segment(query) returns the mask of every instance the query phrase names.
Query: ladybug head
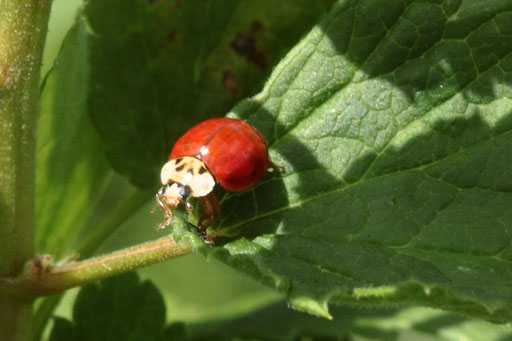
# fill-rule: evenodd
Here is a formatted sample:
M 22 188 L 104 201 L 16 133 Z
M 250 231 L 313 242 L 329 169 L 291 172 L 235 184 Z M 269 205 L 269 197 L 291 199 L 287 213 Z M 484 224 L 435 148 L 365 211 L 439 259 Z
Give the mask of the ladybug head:
M 172 218 L 171 210 L 181 204 L 184 204 L 187 209 L 194 209 L 186 200 L 190 197 L 201 197 L 205 196 L 211 192 L 215 185 L 215 180 L 202 161 L 193 157 L 185 156 L 183 157 L 175 158 L 169 161 L 162 167 L 161 174 L 161 179 L 163 186 L 156 194 L 156 199 L 159 206 L 164 210 L 165 215 L 165 219 L 159 227 L 163 228 L 169 224 Z
M 191 191 L 189 186 L 178 183 L 170 183 L 165 185 L 156 193 L 156 200 L 159 206 L 161 207 L 165 214 L 165 220 L 159 225 L 159 229 L 163 229 L 170 224 L 172 217 L 172 212 L 171 210 L 181 204 L 185 204 L 186 209 L 193 209 L 193 206 L 189 204 L 186 200 L 190 195 Z
M 157 192 L 157 197 L 164 200 L 169 207 L 175 207 L 186 200 L 189 196 L 191 191 L 189 186 L 178 183 L 170 183 L 165 185 Z

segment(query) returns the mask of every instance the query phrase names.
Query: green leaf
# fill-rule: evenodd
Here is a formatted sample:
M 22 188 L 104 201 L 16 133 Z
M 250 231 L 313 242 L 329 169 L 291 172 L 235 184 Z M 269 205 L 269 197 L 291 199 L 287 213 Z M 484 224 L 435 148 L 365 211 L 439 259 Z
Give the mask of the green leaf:
M 163 297 L 168 311 L 167 322 L 179 320 L 185 322 L 211 320 L 231 317 L 246 313 L 283 298 L 283 295 L 245 276 L 241 276 L 238 272 L 213 258 L 207 260 L 199 252 L 188 255 L 140 269 L 138 273 L 142 279 L 149 279 L 157 286 Z M 168 229 L 157 232 L 156 228 L 163 218 L 161 212 L 150 213 L 155 203 L 151 201 L 141 206 L 134 215 L 108 238 L 95 253 L 99 255 L 104 254 L 145 241 L 153 240 L 169 232 Z M 179 218 L 172 222 L 175 238 L 179 228 L 189 230 L 194 229 Z M 58 315 L 66 316 L 64 311 Z
M 72 340 L 74 332 L 74 326 L 72 322 L 64 318 L 59 317 L 55 317 L 53 321 L 53 325 L 51 333 L 50 340 L 54 341 L 63 340 Z
M 50 336 L 50 341 L 107 340 L 163 340 L 163 336 L 165 317 L 165 306 L 157 288 L 149 281 L 140 282 L 136 273 L 130 273 L 109 279 L 96 284 L 90 284 L 81 289 L 76 299 L 73 309 L 73 322 L 60 318 L 56 320 Z
M 292 310 L 282 302 L 280 302 L 255 311 L 240 317 L 218 321 L 187 324 L 186 328 L 190 340 L 258 340 L 301 340 L 306 337 L 331 337 L 336 339 L 348 336 L 349 328 L 355 317 L 356 319 L 355 311 L 347 309 L 345 315 L 340 313 L 334 321 L 331 321 L 303 313 Z
M 499 341 L 509 339 L 512 334 L 510 327 L 498 326 L 485 321 L 469 318 L 438 310 L 421 308 L 395 309 L 360 309 L 348 307 L 332 307 L 333 321 L 328 320 L 292 310 L 282 302 L 273 304 L 240 317 L 218 321 L 186 324 L 188 339 L 192 341 L 207 340 L 294 340 L 325 339 L 332 340 L 358 339 L 369 340 L 428 340 L 451 341 L 466 340 L 470 341 L 489 340 Z M 176 325 L 168 328 L 175 329 Z
M 86 99 L 88 88 L 89 67 L 87 60 L 87 33 L 83 20 L 78 20 L 68 33 L 64 41 L 58 58 L 44 82 L 41 98 L 41 110 L 38 118 L 36 191 L 37 251 L 42 252 L 50 252 L 54 254 L 63 254 L 70 245 L 90 214 L 100 193 L 105 179 L 110 172 L 101 141 L 90 122 L 86 108 Z
M 222 199 L 221 211 L 215 234 L 226 237 L 240 237 L 234 241 L 219 239 L 213 252 L 226 263 L 287 294 L 296 308 L 329 317 L 328 303 L 367 305 L 421 304 L 484 318 L 496 322 L 512 320 L 512 246 L 512 154 L 509 149 L 512 144 L 512 1 L 397 1 L 355 0 L 342 2 L 294 48 L 277 67 L 260 95 L 235 107 L 231 115 L 247 119 L 259 128 L 268 141 L 272 160 L 284 166 L 287 171 L 268 177 L 250 192 L 226 194 Z
M 204 1 L 90 0 L 86 6 L 87 19 L 93 32 L 91 36 L 91 91 L 89 95 L 90 113 L 96 127 L 107 145 L 108 157 L 114 169 L 125 175 L 138 186 L 147 187 L 156 185 L 159 172 L 175 140 L 192 125 L 209 117 L 223 115 L 239 100 L 258 91 L 271 69 L 332 4 L 334 0 L 293 0 L 276 2 L 272 0 L 252 0 L 248 1 L 226 0 Z
M 173 323 L 166 328 L 164 332 L 165 340 L 168 341 L 181 341 L 188 340 L 188 339 L 185 326 L 183 323 L 175 322 L 177 323 Z

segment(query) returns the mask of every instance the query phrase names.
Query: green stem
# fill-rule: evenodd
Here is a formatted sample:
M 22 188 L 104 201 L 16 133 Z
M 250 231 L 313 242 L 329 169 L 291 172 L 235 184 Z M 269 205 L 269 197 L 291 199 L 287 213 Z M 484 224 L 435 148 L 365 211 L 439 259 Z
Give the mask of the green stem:
M 34 253 L 34 184 L 35 148 L 35 124 L 39 101 L 39 74 L 50 6 L 51 2 L 38 0 L 28 1 L 3 0 L 0 4 L 0 239 L 2 243 L 0 250 L 0 275 L 12 274 L 20 270 L 23 264 Z
M 41 62 L 52 0 L 1 0 L 0 5 L 0 277 L 15 275 L 34 252 L 34 204 L 35 124 L 39 102 L 39 87 Z M 31 301 L 14 299 L 6 296 L 0 290 L 0 334 L 3 340 L 26 340 L 30 337 Z
M 127 248 L 105 255 L 63 265 L 50 265 L 51 258 L 47 256 L 39 256 L 26 266 L 22 275 L 16 278 L 0 280 L 0 291 L 9 293 L 10 297 L 19 297 L 48 295 L 126 272 L 135 270 L 142 267 L 191 253 L 194 249 L 191 242 L 185 238 L 176 243 L 172 236 L 166 236 L 159 239 Z
M 90 257 L 105 240 L 135 212 L 141 207 L 148 198 L 154 197 L 147 190 L 136 190 L 125 200 L 122 201 L 115 209 L 111 211 L 109 215 L 103 219 L 101 223 L 87 239 L 80 246 L 77 251 L 81 259 Z M 63 293 L 59 293 L 48 297 L 45 297 L 34 313 L 34 325 L 33 340 L 38 340 L 40 339 L 45 327 L 63 295 Z M 110 190 L 109 185 L 106 190 Z

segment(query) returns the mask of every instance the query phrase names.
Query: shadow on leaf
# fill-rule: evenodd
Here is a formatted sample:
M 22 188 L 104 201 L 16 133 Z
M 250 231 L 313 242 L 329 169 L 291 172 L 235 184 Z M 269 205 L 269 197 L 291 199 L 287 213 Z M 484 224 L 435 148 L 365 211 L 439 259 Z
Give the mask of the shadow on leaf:
M 225 262 L 288 294 L 294 307 L 327 316 L 327 302 L 390 304 L 416 303 L 464 313 L 498 322 L 508 321 L 512 315 L 509 264 L 511 258 L 512 198 L 510 194 L 512 157 L 507 148 L 511 143 L 511 113 L 509 104 L 512 63 L 507 20 L 511 15 L 509 3 L 495 2 L 483 13 L 476 7 L 455 6 L 451 3 L 412 2 L 405 7 L 401 1 L 390 2 L 385 8 L 375 1 L 347 1 L 336 5 L 327 18 L 281 64 L 258 99 L 243 102 L 232 110 L 236 115 L 253 123 L 268 140 L 271 152 L 286 168 L 286 173 L 266 180 L 249 192 L 225 195 L 218 230 L 220 234 L 244 237 L 214 251 Z M 482 45 L 493 51 L 494 59 L 482 54 Z M 482 20 L 475 26 L 473 20 Z

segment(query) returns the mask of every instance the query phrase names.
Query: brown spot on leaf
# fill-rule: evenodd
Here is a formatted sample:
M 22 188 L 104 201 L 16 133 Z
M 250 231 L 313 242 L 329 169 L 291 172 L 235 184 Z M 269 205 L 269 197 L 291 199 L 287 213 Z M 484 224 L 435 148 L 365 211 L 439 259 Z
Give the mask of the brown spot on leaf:
M 165 37 L 165 41 L 168 43 L 170 43 L 175 40 L 176 36 L 176 31 L 175 29 L 173 30 Z
M 224 70 L 222 76 L 222 84 L 224 88 L 225 88 L 232 93 L 236 93 L 240 91 L 240 85 L 236 76 L 234 72 L 230 70 Z
M 264 26 L 262 22 L 258 21 L 254 21 L 251 25 L 251 32 L 254 34 L 259 32 L 263 30 Z
M 261 22 L 254 27 L 251 27 L 251 33 L 237 33 L 230 43 L 230 47 L 238 54 L 244 57 L 249 62 L 255 65 L 262 70 L 265 70 L 268 66 L 268 62 L 266 57 L 257 44 L 256 35 L 259 29 L 259 24 L 261 24 L 261 29 L 263 28 Z M 253 22 L 252 26 L 253 26 L 258 22 Z
M 181 31 L 177 29 L 172 29 L 165 37 L 165 43 L 168 44 L 178 41 L 178 42 L 182 40 L 182 33 Z

